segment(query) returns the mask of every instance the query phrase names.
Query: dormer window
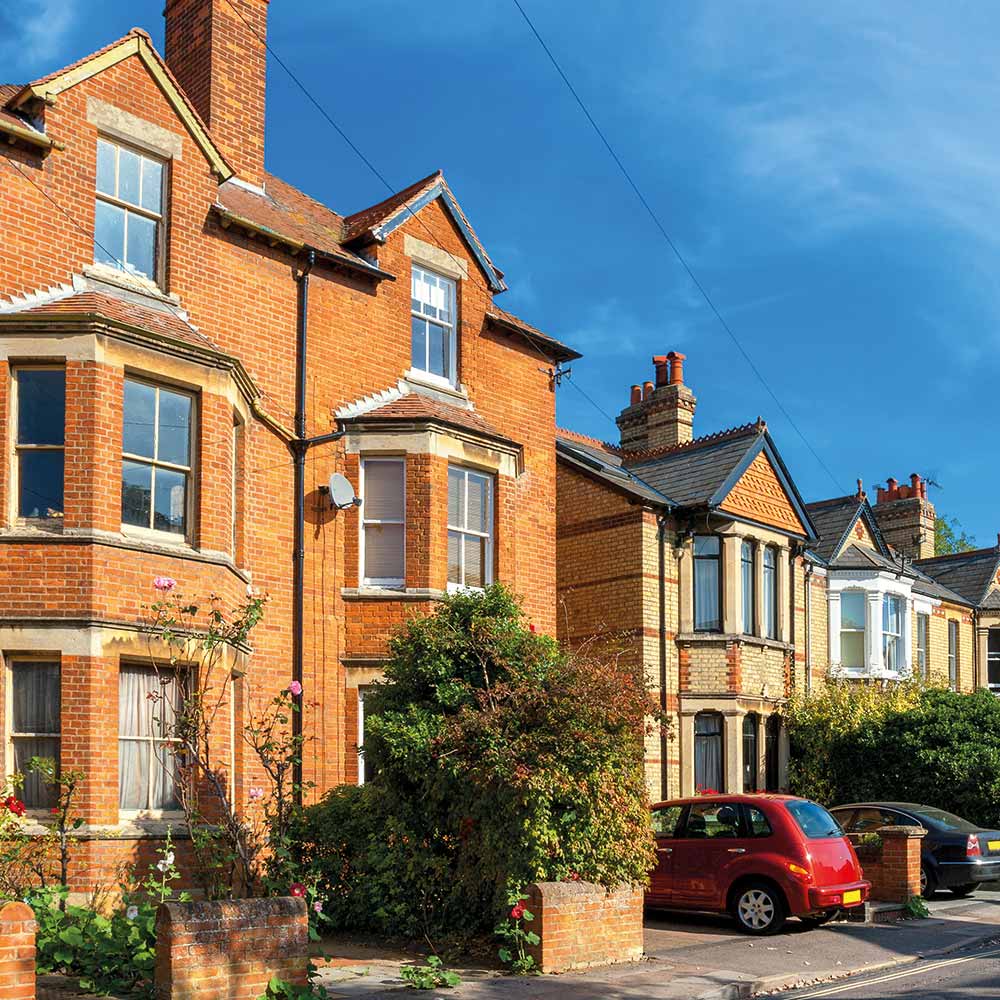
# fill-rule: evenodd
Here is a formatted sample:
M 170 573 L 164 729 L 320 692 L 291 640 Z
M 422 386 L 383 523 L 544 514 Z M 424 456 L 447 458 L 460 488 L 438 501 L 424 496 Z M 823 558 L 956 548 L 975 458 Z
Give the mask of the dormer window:
M 451 279 L 413 265 L 411 283 L 412 370 L 453 386 L 457 382 L 456 348 L 456 282 Z
M 157 283 L 162 277 L 163 208 L 165 171 L 163 161 L 100 138 L 97 143 L 97 163 L 94 240 L 94 260 Z

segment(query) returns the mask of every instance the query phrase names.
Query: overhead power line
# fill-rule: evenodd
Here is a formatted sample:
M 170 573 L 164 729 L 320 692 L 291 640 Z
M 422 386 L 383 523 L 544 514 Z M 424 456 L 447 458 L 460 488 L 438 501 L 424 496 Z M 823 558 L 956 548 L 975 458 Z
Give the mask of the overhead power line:
M 565 72 L 519 0 L 512 0 L 526 24 L 630 187 L 658 231 L 691 281 L 703 298 L 721 326 L 728 335 L 755 375 L 781 412 L 837 488 L 842 488 L 833 473 L 814 448 L 780 400 L 750 355 L 716 306 L 712 298 L 692 269 L 656 213 Z

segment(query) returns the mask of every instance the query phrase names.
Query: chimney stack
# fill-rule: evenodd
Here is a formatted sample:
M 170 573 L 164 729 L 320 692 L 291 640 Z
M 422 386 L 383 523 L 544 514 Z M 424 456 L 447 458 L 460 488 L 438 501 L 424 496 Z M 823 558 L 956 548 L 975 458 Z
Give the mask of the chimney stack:
M 645 382 L 637 396 L 637 386 L 632 386 L 629 405 L 621 412 L 617 420 L 621 436 L 621 447 L 627 451 L 667 448 L 690 441 L 693 433 L 693 417 L 696 404 L 695 396 L 683 382 L 683 366 L 685 355 L 673 351 L 663 355 L 652 356 L 655 380 Z
M 264 187 L 264 142 L 267 14 L 269 0 L 230 0 L 201 0 L 166 0 L 165 59 L 189 99 L 206 123 L 239 178 L 255 187 Z
M 878 487 L 876 504 L 872 508 L 885 541 L 910 559 L 931 558 L 934 554 L 935 526 L 936 512 L 934 506 L 927 498 L 927 484 L 917 473 L 910 475 L 910 486 L 900 485 L 895 478 L 888 478 L 886 488 Z

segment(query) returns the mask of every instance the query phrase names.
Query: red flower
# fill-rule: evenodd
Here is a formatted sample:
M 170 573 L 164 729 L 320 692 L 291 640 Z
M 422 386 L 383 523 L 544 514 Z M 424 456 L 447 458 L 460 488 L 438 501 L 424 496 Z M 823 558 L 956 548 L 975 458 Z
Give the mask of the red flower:
M 23 802 L 12 795 L 6 798 L 3 803 L 4 807 L 12 814 L 19 817 L 24 815 L 26 808 Z
M 524 906 L 520 901 L 511 909 L 511 918 L 515 920 L 519 920 L 523 917 L 525 910 Z
M 304 897 L 306 894 L 306 888 L 303 884 L 295 882 L 289 886 L 289 894 L 294 897 Z
M 60 811 L 60 807 L 52 807 L 50 811 L 52 815 L 59 815 Z

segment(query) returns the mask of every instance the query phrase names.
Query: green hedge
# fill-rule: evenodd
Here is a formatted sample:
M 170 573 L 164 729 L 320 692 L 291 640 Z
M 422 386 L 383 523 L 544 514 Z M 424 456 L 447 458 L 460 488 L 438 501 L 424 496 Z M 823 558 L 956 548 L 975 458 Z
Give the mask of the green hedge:
M 921 689 L 912 684 L 883 689 L 877 685 L 840 681 L 816 696 L 795 700 L 789 710 L 790 790 L 832 806 L 849 801 L 910 801 L 943 808 L 987 827 L 1000 824 L 1000 700 L 984 689 L 968 695 L 938 688 Z

